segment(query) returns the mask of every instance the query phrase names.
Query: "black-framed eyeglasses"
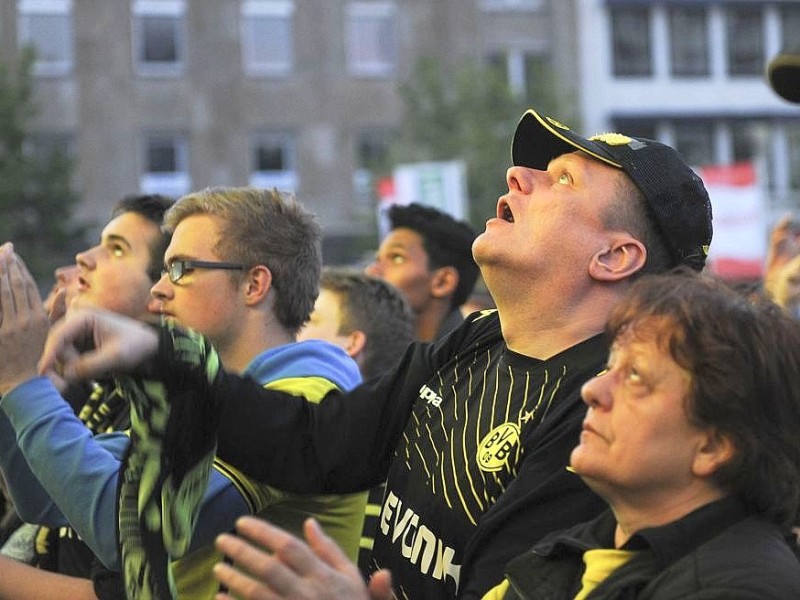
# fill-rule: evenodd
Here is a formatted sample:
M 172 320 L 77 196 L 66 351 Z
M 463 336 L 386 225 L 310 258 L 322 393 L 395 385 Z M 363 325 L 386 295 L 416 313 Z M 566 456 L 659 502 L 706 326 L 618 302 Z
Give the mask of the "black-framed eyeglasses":
M 168 275 L 171 282 L 176 283 L 186 274 L 197 268 L 206 269 L 241 270 L 245 270 L 248 266 L 239 263 L 193 260 L 174 260 L 166 266 L 162 273 Z

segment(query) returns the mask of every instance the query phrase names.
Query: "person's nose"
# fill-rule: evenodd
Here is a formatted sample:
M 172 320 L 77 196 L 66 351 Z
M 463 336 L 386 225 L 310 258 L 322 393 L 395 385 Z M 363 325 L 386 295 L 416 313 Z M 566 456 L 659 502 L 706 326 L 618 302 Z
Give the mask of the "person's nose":
M 605 370 L 582 385 L 581 392 L 581 397 L 585 404 L 592 408 L 600 409 L 610 407 L 612 403 L 611 387 L 613 382 L 613 375 L 607 371 Z
M 165 271 L 151 288 L 150 292 L 151 296 L 155 301 L 160 302 L 173 298 L 173 288 L 167 273 Z
M 365 267 L 364 272 L 368 275 L 380 278 L 383 272 L 382 266 L 379 258 L 376 257 L 372 262 Z
M 545 171 L 541 171 L 523 166 L 512 166 L 507 171 L 506 178 L 509 191 L 527 194 L 531 192 L 536 184 L 537 180 L 547 175 Z
M 82 268 L 88 270 L 93 270 L 96 266 L 96 259 L 95 255 L 97 251 L 98 247 L 96 246 L 77 253 L 75 257 L 76 263 Z
M 74 264 L 72 265 L 66 265 L 56 268 L 54 272 L 54 279 L 58 282 L 59 286 L 66 286 L 70 284 L 78 277 L 80 270 L 79 264 Z

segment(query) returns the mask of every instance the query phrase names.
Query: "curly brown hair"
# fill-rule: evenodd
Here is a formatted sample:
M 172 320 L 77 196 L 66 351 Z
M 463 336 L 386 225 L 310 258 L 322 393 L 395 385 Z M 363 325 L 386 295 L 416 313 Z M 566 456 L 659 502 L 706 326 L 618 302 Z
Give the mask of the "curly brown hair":
M 800 522 L 800 446 L 798 434 L 800 419 L 800 323 L 769 301 L 745 297 L 720 280 L 681 268 L 671 274 L 646 276 L 635 283 L 626 297 L 613 311 L 606 332 L 612 339 L 624 332 L 652 336 L 691 375 L 692 384 L 685 408 L 688 418 L 698 427 L 712 427 L 732 440 L 736 449 L 735 456 L 714 474 L 714 483 L 722 489 L 741 498 L 750 510 L 784 526 L 794 526 Z

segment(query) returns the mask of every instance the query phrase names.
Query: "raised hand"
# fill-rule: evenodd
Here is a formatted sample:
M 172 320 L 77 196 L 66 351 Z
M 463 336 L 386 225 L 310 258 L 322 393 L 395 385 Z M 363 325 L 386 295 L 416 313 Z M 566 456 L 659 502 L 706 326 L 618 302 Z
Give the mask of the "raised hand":
M 229 600 L 234 597 L 246 600 L 269 600 L 280 599 L 303 600 L 331 600 L 345 598 L 356 600 L 389 600 L 393 598 L 390 573 L 381 570 L 374 575 L 367 587 L 358 569 L 322 530 L 316 521 L 310 519 L 303 525 L 307 543 L 261 519 L 250 517 L 238 519 L 236 528 L 239 536 L 224 534 L 217 538 L 216 547 L 233 561 L 234 565 L 219 562 L 214 569 L 215 576 L 233 595 L 217 594 L 217 600 Z
M 4 395 L 13 388 L 27 380 L 38 376 L 37 363 L 42 352 L 49 325 L 49 321 L 35 282 L 21 258 L 15 255 L 12 243 L 5 243 L 0 248 L 0 357 L 0 395 Z
M 107 373 L 130 371 L 155 354 L 158 348 L 158 334 L 153 328 L 137 320 L 107 311 L 80 309 L 70 311 L 68 315 L 53 325 L 47 338 L 45 348 L 39 363 L 39 372 L 51 378 L 58 387 L 63 387 L 67 382 L 89 378 L 95 378 Z
M 800 224 L 790 213 L 781 217 L 770 232 L 768 252 L 765 262 L 764 287 L 770 297 L 774 296 L 778 275 L 783 267 L 792 259 L 800 254 Z

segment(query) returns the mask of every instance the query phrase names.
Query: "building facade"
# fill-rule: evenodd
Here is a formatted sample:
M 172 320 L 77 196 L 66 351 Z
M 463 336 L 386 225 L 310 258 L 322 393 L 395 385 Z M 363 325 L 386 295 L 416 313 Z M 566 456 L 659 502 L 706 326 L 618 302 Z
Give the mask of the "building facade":
M 420 56 L 435 56 L 448 65 L 467 58 L 503 67 L 512 90 L 534 103 L 542 85 L 558 85 L 564 108 L 555 114 L 583 132 L 624 131 L 671 143 L 694 165 L 754 162 L 767 192 L 771 220 L 786 210 L 800 211 L 800 110 L 778 98 L 764 83 L 764 64 L 783 47 L 800 47 L 800 1 L 770 0 L 2 0 L 0 7 L 0 59 L 13 59 L 26 43 L 36 47 L 35 86 L 39 109 L 31 145 L 46 148 L 58 143 L 69 148 L 77 161 L 76 187 L 83 200 L 77 219 L 103 223 L 112 204 L 124 194 L 140 191 L 178 195 L 211 185 L 252 185 L 293 190 L 320 217 L 326 236 L 326 259 L 345 262 L 375 235 L 375 197 L 369 164 L 387 148 L 391 136 L 402 127 L 402 103 L 398 90 Z M 536 76 L 543 64 L 558 76 L 544 84 Z
M 663 141 L 677 148 L 692 165 L 728 165 L 747 161 L 755 165 L 767 199 L 768 223 L 787 210 L 800 214 L 800 108 L 780 99 L 765 83 L 765 64 L 783 48 L 800 48 L 800 3 L 796 0 L 580 0 L 577 28 L 581 42 L 580 59 L 581 110 L 586 131 L 623 131 Z
M 435 55 L 447 63 L 469 58 L 504 64 L 513 88 L 523 95 L 530 91 L 532 66 L 544 62 L 567 71 L 577 70 L 577 41 L 570 33 L 577 17 L 573 0 L 4 0 L 0 6 L 0 57 L 13 58 L 26 43 L 36 47 L 35 82 L 38 113 L 34 139 L 40 145 L 65 144 L 74 155 L 77 166 L 76 186 L 83 199 L 77 219 L 102 223 L 117 198 L 136 191 L 178 195 L 210 185 L 252 185 L 293 190 L 321 219 L 331 260 L 348 260 L 347 241 L 374 234 L 374 196 L 369 172 L 364 168 L 374 154 L 384 152 L 393 131 L 402 126 L 398 86 L 421 55 Z

